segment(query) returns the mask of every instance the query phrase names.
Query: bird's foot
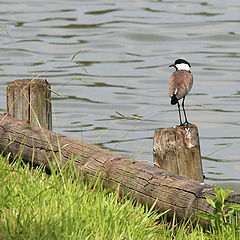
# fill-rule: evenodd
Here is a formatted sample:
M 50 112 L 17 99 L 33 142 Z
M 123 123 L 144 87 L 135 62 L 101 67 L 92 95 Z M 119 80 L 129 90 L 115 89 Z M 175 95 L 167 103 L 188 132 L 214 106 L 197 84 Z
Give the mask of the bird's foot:
M 179 127 L 180 126 L 188 126 L 190 123 L 187 121 L 183 123 L 180 123 Z

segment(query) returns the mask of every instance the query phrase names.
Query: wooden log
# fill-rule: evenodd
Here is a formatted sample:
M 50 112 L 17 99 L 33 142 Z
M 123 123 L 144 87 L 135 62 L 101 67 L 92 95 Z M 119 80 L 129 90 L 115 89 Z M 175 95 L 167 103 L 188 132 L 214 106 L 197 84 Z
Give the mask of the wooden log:
M 152 206 L 156 200 L 155 208 L 161 211 L 169 210 L 168 215 L 170 218 L 175 212 L 178 219 L 185 219 L 190 217 L 195 218 L 197 211 L 214 214 L 215 210 L 206 202 L 205 197 L 208 195 L 215 200 L 213 187 L 209 185 L 170 173 L 165 170 L 155 167 L 151 165 L 128 159 L 117 154 L 106 151 L 95 146 L 84 143 L 42 128 L 30 127 L 26 121 L 19 121 L 8 116 L 0 114 L 0 149 L 6 153 L 10 153 L 14 155 L 21 154 L 23 160 L 33 163 L 37 165 L 44 164 L 49 169 L 49 161 L 62 166 L 68 161 L 70 157 L 74 157 L 74 166 L 84 179 L 86 175 L 92 180 L 100 171 L 102 174 L 103 182 L 105 187 L 111 186 L 114 191 L 119 184 L 119 190 L 120 196 L 127 192 L 132 195 L 134 199 L 142 203 Z M 228 198 L 228 202 L 235 203 L 240 203 L 240 195 L 232 191 Z
M 186 126 L 180 126 L 163 129 L 156 130 L 154 134 L 153 147 L 154 158 L 154 162 L 158 164 L 160 168 L 164 169 L 172 173 L 189 178 L 196 180 L 203 183 L 203 174 L 201 157 L 200 150 L 199 138 L 198 134 L 197 125 L 190 124 Z
M 32 126 L 40 127 L 40 126 L 50 130 L 52 129 L 52 121 L 51 102 L 51 98 L 50 100 L 51 95 L 50 86 L 46 80 L 40 79 L 22 79 L 20 80 L 16 80 L 8 85 L 6 93 L 7 97 L 7 111 L 9 115 L 19 120 L 25 120 L 30 122 Z

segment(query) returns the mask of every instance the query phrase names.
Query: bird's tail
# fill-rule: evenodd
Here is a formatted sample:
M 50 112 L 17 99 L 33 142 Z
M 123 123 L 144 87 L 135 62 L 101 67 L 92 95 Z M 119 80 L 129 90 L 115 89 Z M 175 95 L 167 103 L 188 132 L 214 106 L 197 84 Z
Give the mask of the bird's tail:
M 171 98 L 171 104 L 174 105 L 178 103 L 178 99 L 177 99 L 176 95 L 173 95 Z

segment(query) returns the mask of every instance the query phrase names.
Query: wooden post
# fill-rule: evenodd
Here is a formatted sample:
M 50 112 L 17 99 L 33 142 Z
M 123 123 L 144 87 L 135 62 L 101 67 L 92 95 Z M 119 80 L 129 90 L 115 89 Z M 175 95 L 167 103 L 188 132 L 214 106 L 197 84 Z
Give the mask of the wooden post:
M 21 80 L 16 80 L 9 84 L 6 91 L 7 99 L 7 111 L 10 116 L 19 120 L 24 120 L 30 122 L 32 126 L 38 127 L 40 126 L 49 130 L 52 130 L 52 121 L 51 102 L 51 98 L 50 100 L 51 95 L 50 86 L 46 80 L 40 79 L 23 79 Z
M 200 148 L 197 126 L 192 124 L 190 124 L 186 126 L 180 126 L 163 129 L 156 130 L 154 134 L 153 146 L 154 158 L 154 162 L 158 164 L 160 168 L 164 169 L 172 173 L 179 175 L 196 180 L 203 183 L 203 175 Z

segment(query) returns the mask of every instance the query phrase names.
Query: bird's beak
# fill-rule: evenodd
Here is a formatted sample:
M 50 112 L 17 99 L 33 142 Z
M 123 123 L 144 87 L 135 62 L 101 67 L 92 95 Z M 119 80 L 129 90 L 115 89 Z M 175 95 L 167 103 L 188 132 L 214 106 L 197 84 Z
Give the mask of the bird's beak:
M 175 67 L 175 64 L 171 64 L 171 65 L 168 66 L 170 67 Z

